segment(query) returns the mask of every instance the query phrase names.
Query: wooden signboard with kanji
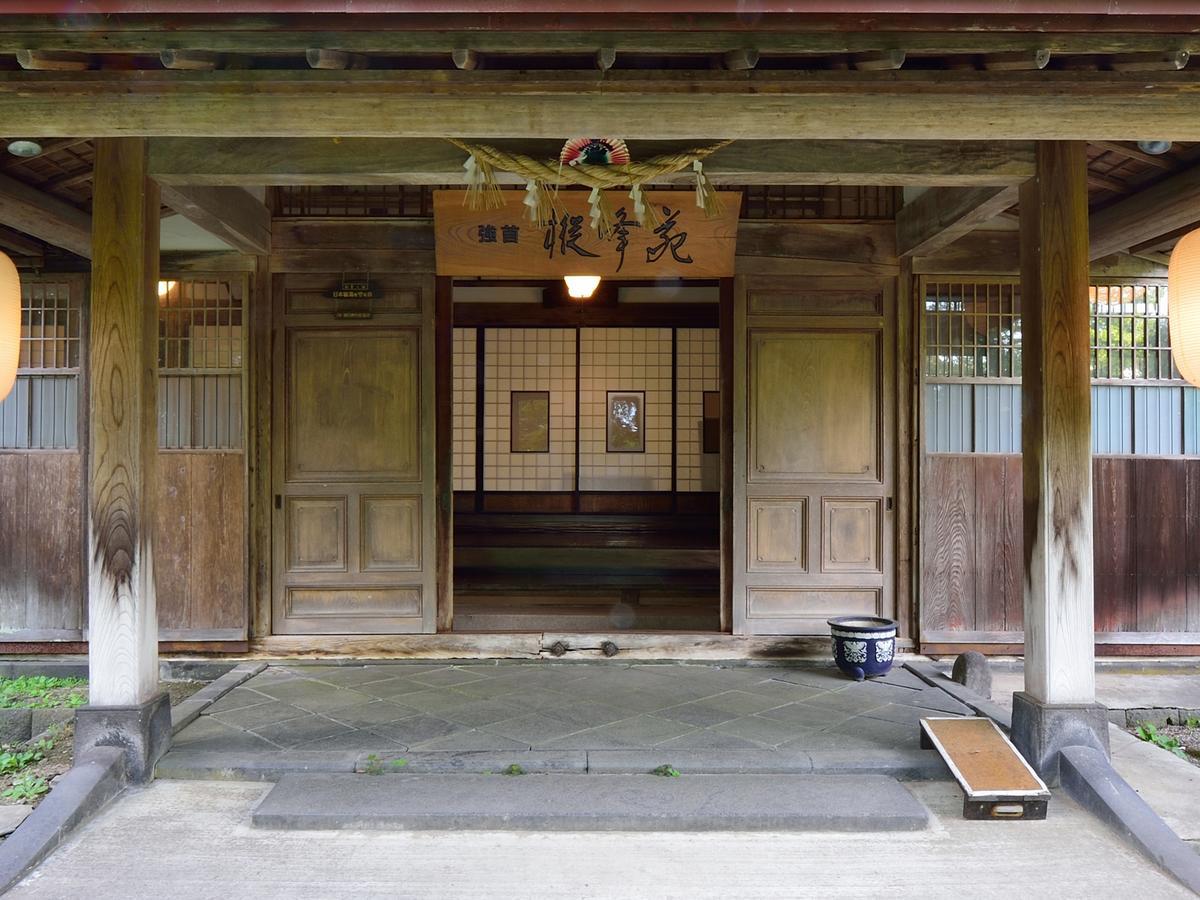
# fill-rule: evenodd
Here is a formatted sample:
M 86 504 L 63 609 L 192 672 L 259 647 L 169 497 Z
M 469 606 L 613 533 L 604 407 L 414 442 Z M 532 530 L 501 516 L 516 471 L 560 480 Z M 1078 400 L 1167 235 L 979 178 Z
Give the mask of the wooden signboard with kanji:
M 563 191 L 558 195 L 566 212 L 542 228 L 529 220 L 522 191 L 505 191 L 503 208 L 472 211 L 465 202 L 466 191 L 444 190 L 434 193 L 437 274 L 448 276 L 542 279 L 574 275 L 599 275 L 609 279 L 709 278 L 732 277 L 741 195 L 736 191 L 720 191 L 724 212 L 711 219 L 696 205 L 693 192 L 646 191 L 645 202 L 654 206 L 658 219 L 657 227 L 642 227 L 637 223 L 627 191 L 615 190 L 607 193 L 615 224 L 612 234 L 602 241 L 591 226 L 587 191 Z

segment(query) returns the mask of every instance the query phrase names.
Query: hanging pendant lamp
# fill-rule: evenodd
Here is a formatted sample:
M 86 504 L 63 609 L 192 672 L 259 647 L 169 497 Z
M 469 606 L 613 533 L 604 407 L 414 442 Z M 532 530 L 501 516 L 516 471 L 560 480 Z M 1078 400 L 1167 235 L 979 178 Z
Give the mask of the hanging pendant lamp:
M 20 280 L 15 265 L 8 256 L 0 251 L 0 401 L 4 400 L 12 390 L 15 382 L 20 350 L 21 304 Z
M 1189 233 L 1179 240 L 1170 257 L 1168 272 L 1169 335 L 1174 362 L 1182 377 L 1193 385 L 1200 386 L 1200 228 Z

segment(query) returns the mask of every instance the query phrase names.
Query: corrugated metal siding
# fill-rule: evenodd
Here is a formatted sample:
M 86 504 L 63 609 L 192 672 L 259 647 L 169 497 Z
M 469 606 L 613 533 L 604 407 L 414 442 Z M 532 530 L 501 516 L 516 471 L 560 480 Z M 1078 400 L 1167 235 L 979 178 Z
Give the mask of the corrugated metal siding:
M 928 449 L 932 452 L 962 453 L 971 452 L 973 444 L 972 427 L 973 421 L 972 385 L 931 384 L 926 386 L 926 437 Z
M 985 453 L 1019 453 L 1021 437 L 1021 408 L 1020 385 L 1002 384 L 979 384 L 974 386 L 975 426 L 975 451 Z
M 1172 456 L 1181 454 L 1183 441 L 1182 408 L 1181 388 L 1161 386 L 1133 387 L 1133 453 L 1141 455 Z
M 1129 454 L 1133 452 L 1132 424 L 1132 389 L 1127 386 L 1093 385 L 1091 389 L 1092 405 L 1092 449 L 1095 454 Z

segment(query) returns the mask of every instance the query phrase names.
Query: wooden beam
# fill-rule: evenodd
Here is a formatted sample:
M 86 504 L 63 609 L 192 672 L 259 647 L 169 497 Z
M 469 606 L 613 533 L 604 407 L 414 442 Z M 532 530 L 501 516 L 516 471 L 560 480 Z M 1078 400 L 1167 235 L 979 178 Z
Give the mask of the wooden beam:
M 606 72 L 614 66 L 617 56 L 617 51 L 613 48 L 601 48 L 596 51 L 594 58 L 596 67 L 601 73 Z
M 63 201 L 43 193 L 11 177 L 0 175 L 0 223 L 86 258 L 91 258 L 92 220 L 86 213 Z
M 1010 51 L 1002 53 L 985 55 L 982 62 L 984 69 L 991 71 L 1021 71 L 1040 70 L 1046 67 L 1052 55 L 1050 50 L 1045 48 L 1037 48 L 1032 50 Z
M 1025 575 L 1024 608 L 1026 693 L 1042 704 L 1090 704 L 1095 702 L 1094 655 L 1090 341 L 1089 334 L 1088 218 L 1085 145 L 1081 142 L 1045 142 L 1038 146 L 1038 176 L 1021 188 L 1021 281 L 1023 346 L 1022 409 L 1023 510 Z
M 458 70 L 472 71 L 478 68 L 480 60 L 479 54 L 474 49 L 454 48 L 451 53 L 452 61 Z
M 167 49 L 160 51 L 160 60 L 164 68 L 175 70 L 198 71 L 211 71 L 221 67 L 223 60 L 222 54 L 207 50 L 183 49 Z
M 702 141 L 716 138 L 921 140 L 1086 139 L 1095 136 L 1099 121 L 1112 139 L 1131 139 L 1146 133 L 1167 134 L 1178 140 L 1200 140 L 1200 72 L 1175 72 L 1156 77 L 1109 72 L 960 72 L 952 79 L 937 71 L 863 72 L 737 72 L 539 71 L 357 71 L 316 73 L 306 69 L 202 72 L 104 71 L 84 73 L 0 72 L 0 119 L 10 133 L 34 133 L 49 137 L 88 134 L 101 135 L 268 137 L 273 135 L 393 137 L 560 138 L 577 130 L 582 108 L 594 133 L 620 133 L 628 139 Z
M 16 54 L 18 64 L 24 69 L 34 71 L 82 71 L 91 67 L 93 59 L 89 54 L 70 51 L 38 50 L 19 50 Z
M 723 64 L 726 69 L 732 71 L 747 71 L 752 70 L 758 65 L 760 54 L 758 50 L 749 48 L 741 48 L 727 51 L 723 56 Z
M 369 66 L 369 58 L 365 55 L 336 50 L 308 48 L 305 52 L 306 60 L 311 69 L 331 70 L 364 69 Z
M 441 185 L 462 183 L 464 154 L 459 148 L 437 139 L 315 138 L 157 138 L 151 141 L 151 164 L 154 177 L 164 184 L 219 184 L 251 186 L 265 184 L 420 184 Z M 829 184 L 848 183 L 870 185 L 1017 185 L 1033 175 L 1033 146 L 1031 142 L 962 141 L 858 142 L 814 141 L 739 141 L 713 154 L 705 162 L 705 175 L 716 184 Z M 561 141 L 531 142 L 495 142 L 501 147 L 548 159 L 556 157 Z M 632 146 L 638 159 L 681 149 L 679 144 L 642 143 Z M 497 171 L 498 181 L 521 185 L 522 178 Z M 661 181 L 686 183 L 693 176 L 689 170 Z
M 0 227 L 0 246 L 18 254 L 28 257 L 41 257 L 44 253 L 43 245 L 14 230 L 4 227 Z
M 162 199 L 166 205 L 205 230 L 221 239 L 240 252 L 252 255 L 270 255 L 271 214 L 267 207 L 241 188 L 227 187 L 164 185 L 162 189 Z
M 90 317 L 90 406 L 88 567 L 89 695 L 92 706 L 131 706 L 147 702 L 158 692 L 157 625 L 152 542 L 157 458 L 156 372 L 157 368 L 158 190 L 147 174 L 147 147 L 143 138 L 97 140 L 94 200 L 94 241 Z
M 1198 46 L 1193 22 L 1179 17 L 1174 28 L 1135 30 L 1128 27 L 1056 27 L 1039 21 L 1035 28 L 985 31 L 976 27 L 918 27 L 874 22 L 866 29 L 861 16 L 764 17 L 749 28 L 742 24 L 730 27 L 730 19 L 690 13 L 686 29 L 679 27 L 679 16 L 659 16 L 656 27 L 621 28 L 619 17 L 609 17 L 608 27 L 528 28 L 493 15 L 469 17 L 441 15 L 410 27 L 397 27 L 394 15 L 376 16 L 361 13 L 325 23 L 320 32 L 325 45 L 352 52 L 397 55 L 448 55 L 453 48 L 470 46 L 481 52 L 520 55 L 546 53 L 587 55 L 598 46 L 613 46 L 620 52 L 643 54 L 719 54 L 750 45 L 766 54 L 784 55 L 861 53 L 902 47 L 912 54 L 986 54 L 1046 49 L 1063 54 L 1165 53 Z M 241 55 L 301 53 L 310 45 L 312 32 L 280 16 L 247 16 L 206 26 L 181 25 L 177 16 L 95 17 L 72 14 L 38 18 L 6 16 L 0 39 L 0 54 L 26 49 L 65 50 L 100 53 L 156 53 L 165 46 L 192 46 Z
M 900 209 L 896 215 L 897 251 L 899 256 L 931 255 L 1016 204 L 1018 189 L 1014 186 L 1003 187 L 951 188 L 937 188 L 928 190 Z
M 851 61 L 854 69 L 861 71 L 887 71 L 901 69 L 906 59 L 906 51 L 893 49 L 856 54 Z
M 1149 154 L 1136 147 L 1116 142 L 1104 141 L 1089 141 L 1091 145 L 1106 151 L 1114 153 L 1150 166 L 1170 172 L 1176 170 L 1177 165 L 1169 156 Z
M 1019 233 L 1015 231 L 992 231 L 976 230 L 966 235 L 931 256 L 913 258 L 914 275 L 1019 275 Z M 1091 261 L 1090 272 L 1092 277 L 1111 278 L 1166 278 L 1167 272 L 1162 262 L 1124 254 L 1116 254 Z
M 1113 71 L 1122 72 L 1138 72 L 1177 71 L 1186 67 L 1191 56 L 1187 49 L 1177 49 L 1163 54 L 1122 54 L 1114 56 L 1109 60 L 1109 66 Z
M 1195 166 L 1102 209 L 1092 215 L 1090 255 L 1093 259 L 1128 249 L 1200 221 L 1200 166 Z

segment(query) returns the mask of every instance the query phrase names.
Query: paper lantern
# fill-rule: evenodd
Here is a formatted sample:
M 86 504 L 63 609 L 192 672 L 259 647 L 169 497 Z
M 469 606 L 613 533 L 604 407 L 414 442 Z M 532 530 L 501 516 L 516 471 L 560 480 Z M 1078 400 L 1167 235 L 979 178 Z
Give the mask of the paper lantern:
M 19 277 L 15 265 L 9 257 L 0 251 L 0 401 L 4 400 L 12 390 L 15 382 L 20 350 L 21 308 L 21 294 Z
M 1190 383 L 1200 387 L 1200 228 L 1187 234 L 1177 243 L 1170 258 L 1168 276 L 1169 335 L 1174 362 L 1180 373 Z

